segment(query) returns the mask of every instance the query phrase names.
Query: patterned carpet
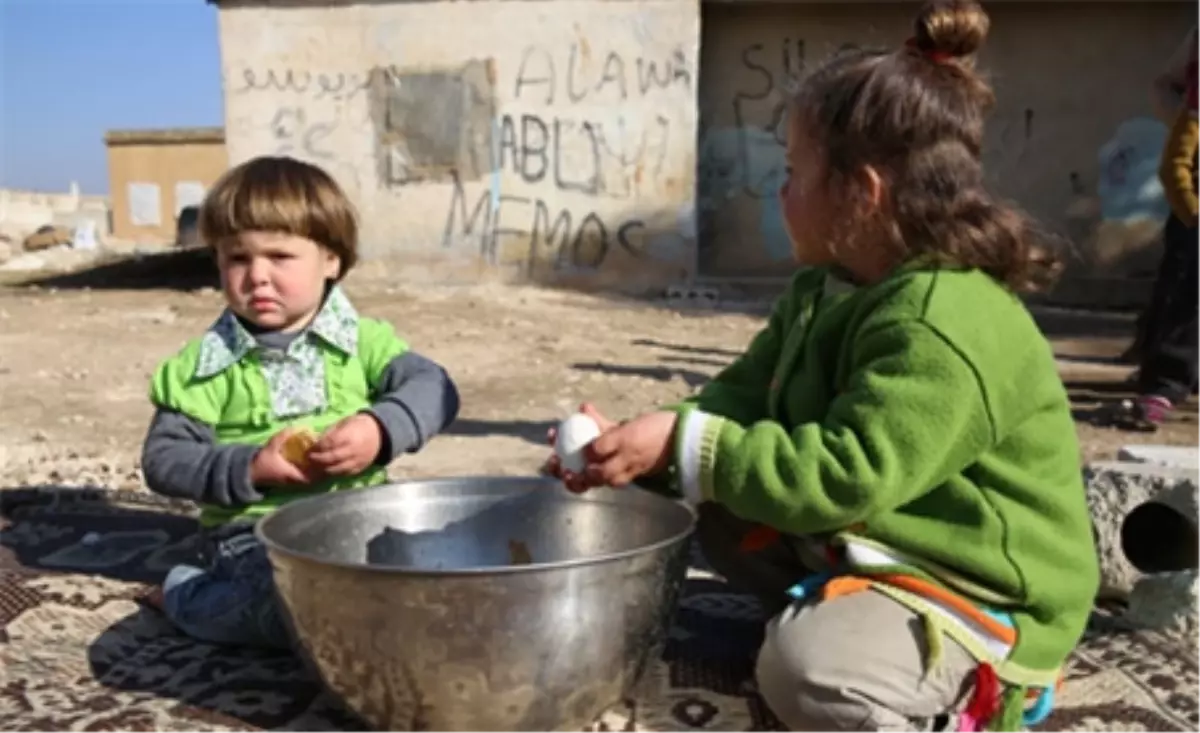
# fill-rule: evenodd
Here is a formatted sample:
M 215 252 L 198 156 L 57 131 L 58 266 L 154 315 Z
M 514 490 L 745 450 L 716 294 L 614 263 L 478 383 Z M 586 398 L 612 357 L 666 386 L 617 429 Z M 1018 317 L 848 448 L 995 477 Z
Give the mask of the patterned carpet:
M 137 601 L 189 548 L 196 527 L 185 507 L 144 494 L 71 489 L 2 491 L 0 568 L 0 729 L 18 730 L 362 730 L 361 725 L 329 699 L 295 658 L 208 646 L 183 638 L 157 613 Z M 668 646 L 634 706 L 613 708 L 596 722 L 596 730 L 772 730 L 780 726 L 755 693 L 751 665 L 763 622 L 755 600 L 729 591 L 722 581 L 698 566 L 692 573 Z M 1121 631 L 1111 615 L 1098 609 L 1087 637 L 1073 658 L 1058 709 L 1043 730 L 1196 730 L 1199 725 L 1197 653 L 1154 633 Z

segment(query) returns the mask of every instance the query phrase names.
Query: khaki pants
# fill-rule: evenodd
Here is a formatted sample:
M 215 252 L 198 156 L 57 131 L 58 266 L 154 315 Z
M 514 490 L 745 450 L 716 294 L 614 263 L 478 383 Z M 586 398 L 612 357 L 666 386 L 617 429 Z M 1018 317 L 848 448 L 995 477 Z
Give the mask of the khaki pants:
M 811 570 L 811 549 L 801 540 L 789 537 L 759 552 L 740 552 L 738 544 L 751 525 L 716 504 L 707 503 L 700 506 L 697 533 L 704 554 L 715 570 L 733 585 L 759 596 L 775 615 L 769 622 L 756 665 L 757 686 L 766 703 L 789 729 L 800 731 L 858 730 L 928 730 L 947 727 L 969 700 L 976 662 L 958 643 L 946 637 L 939 665 L 930 672 L 924 667 L 928 649 L 923 620 L 907 608 L 874 590 L 838 597 L 830 601 L 790 605 L 786 590 Z

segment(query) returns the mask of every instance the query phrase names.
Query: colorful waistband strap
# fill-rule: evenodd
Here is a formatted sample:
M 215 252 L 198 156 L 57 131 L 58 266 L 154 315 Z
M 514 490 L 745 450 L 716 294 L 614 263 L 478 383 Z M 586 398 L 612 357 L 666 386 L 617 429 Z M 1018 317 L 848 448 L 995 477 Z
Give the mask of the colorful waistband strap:
M 820 573 L 807 576 L 785 591 L 793 601 L 801 603 L 816 599 L 824 601 L 866 590 L 878 585 L 898 590 L 907 595 L 929 598 L 962 614 L 1004 643 L 1015 644 L 1016 634 L 1012 616 L 1002 611 L 984 607 L 927 581 L 911 576 L 892 574 L 873 576 L 849 574 Z M 1013 698 L 1005 692 L 1005 686 L 990 663 L 981 659 L 976 672 L 974 691 L 966 709 L 959 717 L 959 731 L 982 731 L 1000 715 Z M 1043 722 L 1053 710 L 1057 685 L 1024 687 L 1021 696 L 1033 700 L 1033 705 L 1025 705 L 1020 717 L 1023 726 L 1030 727 Z M 925 619 L 931 655 L 928 665 L 934 666 L 941 646 L 941 636 L 946 633 L 944 622 L 937 619 L 927 603 L 925 610 L 913 609 Z M 1016 692 L 1018 687 L 1008 686 L 1009 693 Z

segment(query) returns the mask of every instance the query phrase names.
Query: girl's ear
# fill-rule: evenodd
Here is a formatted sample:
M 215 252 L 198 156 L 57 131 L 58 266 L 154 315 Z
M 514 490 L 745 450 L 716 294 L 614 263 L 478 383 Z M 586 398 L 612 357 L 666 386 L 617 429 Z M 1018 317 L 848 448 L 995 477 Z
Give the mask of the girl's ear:
M 877 169 L 869 165 L 865 165 L 860 168 L 858 172 L 859 183 L 864 194 L 867 202 L 873 210 L 877 211 L 884 205 L 885 191 L 885 182 Z

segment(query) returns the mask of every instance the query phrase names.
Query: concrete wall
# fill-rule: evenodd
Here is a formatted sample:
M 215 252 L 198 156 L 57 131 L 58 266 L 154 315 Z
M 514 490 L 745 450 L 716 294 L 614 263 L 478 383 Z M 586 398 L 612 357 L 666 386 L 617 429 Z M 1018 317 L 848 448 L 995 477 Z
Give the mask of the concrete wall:
M 694 190 L 699 21 L 696 0 L 588 0 L 329 4 L 293 0 L 283 7 L 264 8 L 252 3 L 224 2 L 220 17 L 228 148 L 232 165 L 259 154 L 285 153 L 320 163 L 336 176 L 361 207 L 365 255 L 399 255 L 398 277 L 426 278 L 433 266 L 439 278 L 524 277 L 605 285 L 672 282 L 688 278 L 694 258 L 693 194 Z
M 45 192 L 14 189 L 0 189 L 0 233 L 7 235 L 19 244 L 25 237 L 46 225 L 74 227 L 85 221 L 90 221 L 95 227 L 96 234 L 102 237 L 109 233 L 109 210 L 107 197 L 95 195 L 82 195 L 77 185 L 73 185 L 68 192 Z
M 362 208 L 366 255 L 400 255 L 397 278 L 513 276 L 600 284 L 661 285 L 697 277 L 720 280 L 784 278 L 792 269 L 774 197 L 782 176 L 781 111 L 788 82 L 842 44 L 896 46 L 908 36 L 916 3 L 704 2 L 693 0 L 480 0 L 476 2 L 348 2 L 224 0 L 220 20 L 230 162 L 265 153 L 289 153 L 325 165 L 347 188 Z M 1194 2 L 989 2 L 994 29 L 980 63 L 993 77 L 1000 101 L 989 130 L 985 162 L 997 192 L 1021 204 L 1075 244 L 1071 277 L 1114 290 L 1106 279 L 1151 273 L 1157 256 L 1157 232 L 1166 210 L 1154 173 L 1164 128 L 1150 117 L 1149 83 L 1197 15 Z
M 1076 248 L 1072 277 L 1117 276 L 1155 267 L 1158 230 L 1167 211 L 1155 176 L 1164 127 L 1151 117 L 1149 85 L 1196 17 L 1195 3 L 1073 2 L 988 2 L 993 28 L 979 64 L 991 77 L 999 100 L 988 129 L 984 164 L 997 193 L 1018 202 L 1052 229 L 1070 235 Z M 701 56 L 701 134 L 698 151 L 701 242 L 699 272 L 708 277 L 756 277 L 786 274 L 791 268 L 775 195 L 783 174 L 783 131 L 779 126 L 787 84 L 812 64 L 846 43 L 871 47 L 897 44 L 910 34 L 914 3 L 749 4 L 739 2 L 705 4 Z
M 220 128 L 187 128 L 181 129 L 112 131 L 106 135 L 114 237 L 143 242 L 171 242 L 175 240 L 178 215 L 185 206 L 198 205 L 209 186 L 228 168 L 223 135 Z

